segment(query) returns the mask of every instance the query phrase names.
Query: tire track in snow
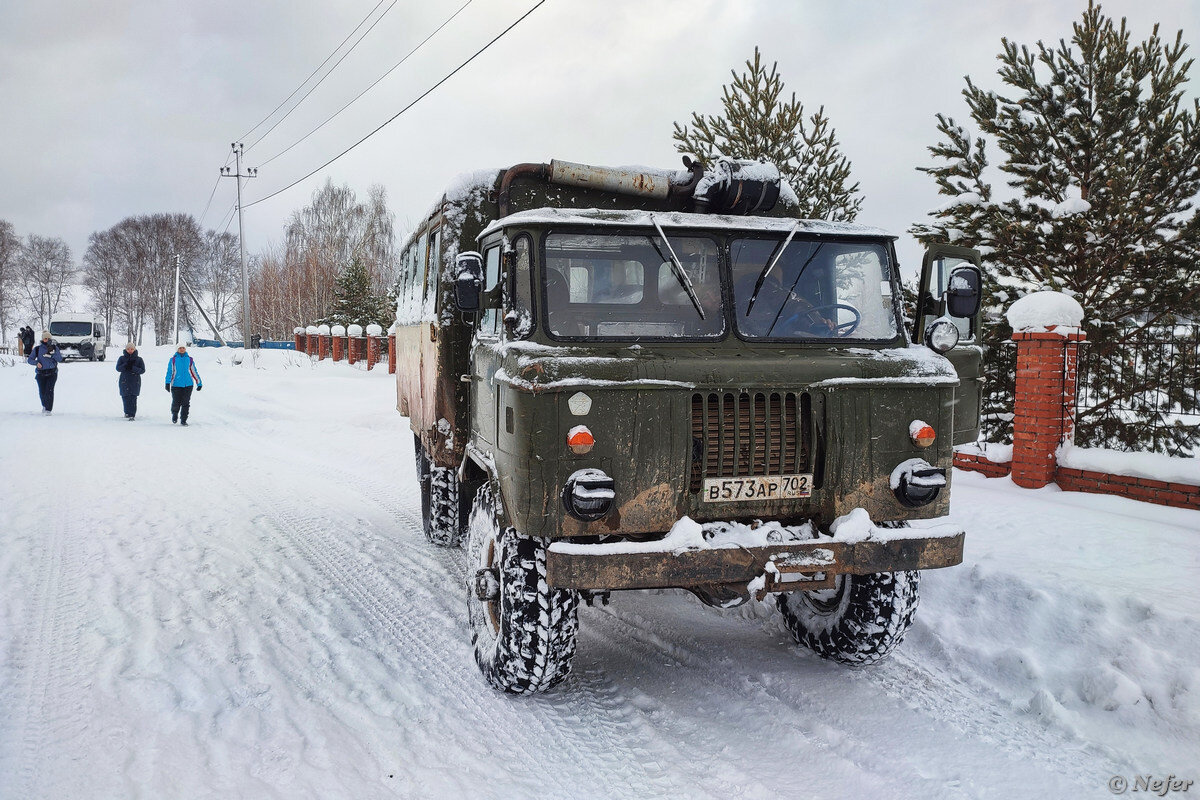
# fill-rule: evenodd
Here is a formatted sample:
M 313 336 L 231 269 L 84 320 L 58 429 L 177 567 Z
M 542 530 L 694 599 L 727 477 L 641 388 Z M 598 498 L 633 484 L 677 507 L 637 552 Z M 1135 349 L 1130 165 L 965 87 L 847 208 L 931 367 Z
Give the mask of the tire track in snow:
M 638 749 L 649 756 L 645 761 L 625 762 L 623 766 L 639 774 L 640 781 L 629 783 L 630 796 L 644 796 L 648 787 L 665 792 L 678 788 L 666 781 L 666 771 L 660 765 L 664 758 L 664 750 L 673 758 L 690 757 L 659 738 L 647 736 L 645 726 L 638 727 L 644 738 L 640 741 L 630 736 L 629 721 L 633 713 L 631 701 L 603 672 L 592 667 L 581 672 L 577 655 L 576 667 L 563 685 L 550 695 L 521 698 L 533 717 L 537 718 L 543 733 L 561 744 L 563 751 L 594 759 L 598 753 L 617 754 Z M 424 536 L 418 497 L 402 504 L 396 500 L 396 489 L 378 480 L 373 473 L 353 471 L 340 464 L 324 462 L 305 453 L 295 453 L 270 442 L 269 447 L 281 456 L 310 464 L 313 473 L 357 496 L 367 499 L 384 510 L 391 521 L 402 523 L 417 546 L 391 549 L 388 556 L 404 561 L 404 569 L 396 570 L 396 575 L 411 575 L 417 570 L 442 569 L 451 575 L 450 585 L 460 587 L 463 594 L 467 591 L 467 571 L 463 550 L 438 548 L 428 543 Z M 445 596 L 427 589 L 428 585 L 440 585 L 436 578 L 416 589 L 435 603 Z M 606 774 L 606 784 L 611 790 L 613 781 L 624 771 L 613 770 Z M 662 778 L 656 782 L 647 768 L 647 761 Z M 463 596 L 458 612 L 465 619 L 466 602 Z M 474 661 L 468 658 L 470 677 L 476 677 Z M 261 447 L 252 452 L 244 454 L 261 458 Z
M 13 798 L 57 797 L 51 785 L 71 771 L 68 764 L 46 765 L 47 757 L 56 752 L 79 752 L 69 745 L 84 737 L 89 719 L 87 692 L 80 690 L 81 622 L 83 607 L 80 591 L 82 557 L 80 536 L 73 536 L 66 526 L 80 524 L 72 512 L 69 492 L 54 499 L 59 506 L 57 513 L 42 516 L 55 522 L 47 530 L 29 536 L 38 554 L 33 570 L 34 586 L 28 597 L 29 612 L 19 634 L 21 638 L 14 660 L 15 671 L 22 674 L 19 717 L 12 741 L 21 743 L 15 769 L 0 770 L 0 774 L 16 775 Z
M 405 613 L 404 609 L 445 601 L 446 594 L 427 588 L 448 585 L 465 588 L 465 570 L 461 556 L 453 559 L 456 571 L 429 553 L 413 509 L 370 496 L 392 516 L 411 519 L 409 535 L 419 538 L 424 557 L 415 558 L 411 550 L 399 547 L 388 552 L 389 558 L 402 562 L 395 571 L 397 576 L 407 576 L 405 593 L 360 552 L 327 533 L 340 527 L 334 519 L 299 515 L 276 496 L 247 495 L 235 480 L 234 485 L 250 506 L 258 505 L 268 517 L 273 531 L 355 606 L 369 629 L 384 632 L 411 653 L 406 661 L 443 690 L 442 694 L 454 715 L 479 719 L 479 729 L 504 737 L 506 745 L 518 747 L 520 760 L 532 765 L 544 764 L 546 752 L 574 770 L 567 776 L 560 770 L 544 770 L 559 783 L 560 794 L 576 794 L 580 784 L 603 787 L 610 796 L 618 789 L 617 780 L 626 783 L 626 791 L 618 796 L 641 797 L 671 789 L 667 784 L 655 781 L 639 762 L 619 761 L 621 752 L 632 744 L 616 727 L 614 709 L 597 706 L 597 692 L 561 692 L 547 696 L 515 700 L 498 695 L 480 679 L 472 659 L 451 657 L 435 644 L 449 637 L 466 636 L 464 625 L 462 633 L 437 629 L 424 612 Z M 361 496 L 364 483 L 361 476 L 339 470 L 321 469 L 323 480 L 341 472 L 337 483 Z M 501 703 L 515 704 L 514 718 L 497 714 L 493 707 Z M 465 600 L 455 616 L 465 616 Z M 482 702 L 468 702 L 482 694 Z M 446 581 L 446 572 L 458 572 Z

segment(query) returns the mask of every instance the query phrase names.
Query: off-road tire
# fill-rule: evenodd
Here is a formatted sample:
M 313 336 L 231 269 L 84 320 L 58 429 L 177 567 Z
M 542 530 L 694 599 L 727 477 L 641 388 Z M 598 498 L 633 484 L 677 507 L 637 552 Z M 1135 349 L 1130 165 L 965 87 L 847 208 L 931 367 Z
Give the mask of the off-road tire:
M 488 483 L 476 492 L 468 526 L 468 611 L 476 662 L 487 681 L 495 688 L 513 694 L 529 694 L 547 691 L 567 678 L 575 652 L 578 626 L 578 592 L 546 586 L 546 540 L 524 536 L 502 523 L 494 484 Z M 476 571 L 494 567 L 498 573 L 498 595 L 495 600 L 481 600 L 476 593 Z
M 914 618 L 919 599 L 919 571 L 837 576 L 835 589 L 825 592 L 794 592 L 777 595 L 776 602 L 788 629 L 796 640 L 824 658 L 852 665 L 871 665 L 888 656 L 900 643 Z
M 433 544 L 445 547 L 460 547 L 464 537 L 460 504 L 458 475 L 455 470 L 432 465 L 418 438 L 415 445 L 418 478 L 420 483 L 423 527 L 427 540 Z

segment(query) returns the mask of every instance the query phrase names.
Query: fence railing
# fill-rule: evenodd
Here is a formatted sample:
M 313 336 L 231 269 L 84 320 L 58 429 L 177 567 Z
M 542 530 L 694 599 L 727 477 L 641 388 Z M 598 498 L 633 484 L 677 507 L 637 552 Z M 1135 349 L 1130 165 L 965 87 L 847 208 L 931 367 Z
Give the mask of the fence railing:
M 1173 324 L 1131 329 L 1127 335 L 1110 341 L 1081 343 L 1078 364 L 1078 388 L 1076 396 L 1076 443 L 1082 446 L 1124 450 L 1147 449 L 1147 442 L 1156 451 L 1176 456 L 1191 456 L 1200 444 L 1200 324 Z

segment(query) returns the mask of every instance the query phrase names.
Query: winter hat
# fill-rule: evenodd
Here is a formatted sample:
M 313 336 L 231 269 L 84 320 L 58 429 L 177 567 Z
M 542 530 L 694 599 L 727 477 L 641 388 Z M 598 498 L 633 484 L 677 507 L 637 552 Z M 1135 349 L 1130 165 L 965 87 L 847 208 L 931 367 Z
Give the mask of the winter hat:
M 51 333 L 47 330 L 43 330 L 41 335 L 41 339 L 45 340 L 46 339 L 50 339 L 51 337 Z
M 133 342 L 127 342 L 124 349 L 128 350 L 129 349 L 135 349 L 136 351 L 136 344 Z
M 186 342 L 181 341 L 176 344 L 175 350 L 183 349 L 186 349 L 188 345 L 187 346 Z

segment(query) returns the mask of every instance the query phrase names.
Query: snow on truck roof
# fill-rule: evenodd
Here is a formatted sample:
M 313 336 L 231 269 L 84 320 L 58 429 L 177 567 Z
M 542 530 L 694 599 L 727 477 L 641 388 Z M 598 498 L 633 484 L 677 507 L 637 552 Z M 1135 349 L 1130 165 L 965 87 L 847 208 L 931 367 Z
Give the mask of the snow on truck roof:
M 651 226 L 651 217 L 664 228 L 682 228 L 716 230 L 732 230 L 786 234 L 799 222 L 798 234 L 854 237 L 897 238 L 883 229 L 851 223 L 785 218 L 636 210 L 577 209 L 542 208 L 518 212 L 494 221 L 485 228 L 478 238 L 482 238 L 502 228 L 521 225 L 572 225 L 595 226 Z

